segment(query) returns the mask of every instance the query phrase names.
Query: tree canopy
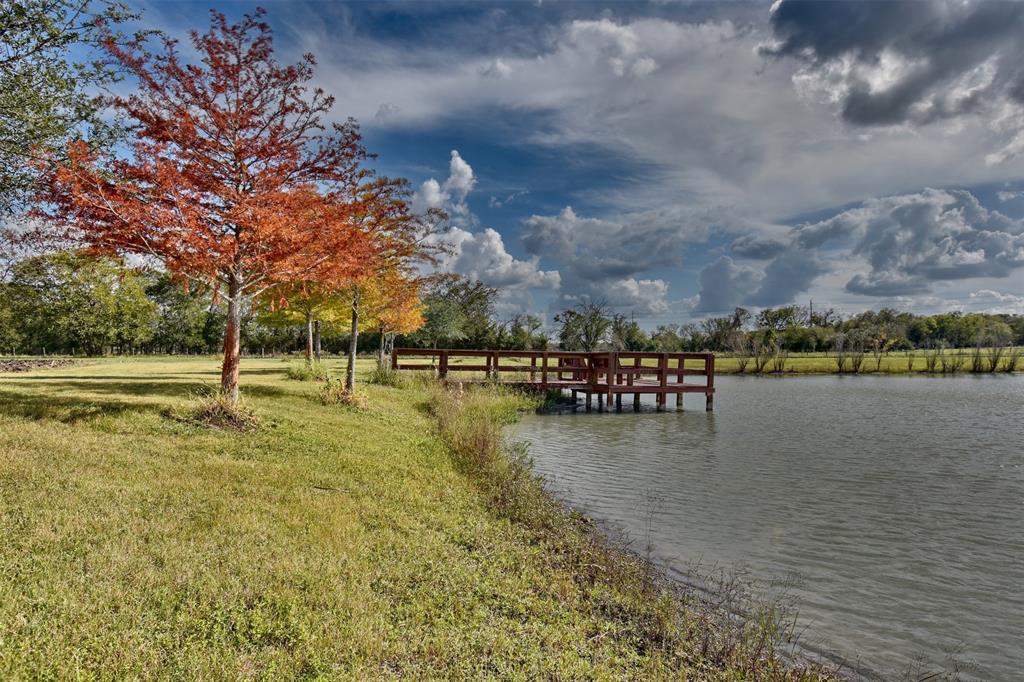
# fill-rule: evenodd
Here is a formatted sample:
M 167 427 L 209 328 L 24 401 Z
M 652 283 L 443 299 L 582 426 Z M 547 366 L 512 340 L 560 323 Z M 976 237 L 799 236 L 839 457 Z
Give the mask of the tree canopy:
M 62 236 L 108 252 L 138 254 L 156 259 L 176 275 L 212 288 L 228 305 L 221 390 L 230 400 L 237 401 L 240 331 L 243 303 L 276 285 L 305 281 L 336 282 L 359 276 L 378 248 L 359 227 L 359 218 L 375 211 L 404 211 L 403 203 L 390 200 L 393 183 L 376 179 L 364 165 L 368 157 L 354 121 L 328 126 L 321 120 L 332 108 L 333 98 L 307 85 L 313 77 L 314 57 L 307 55 L 297 64 L 283 66 L 274 59 L 271 33 L 259 10 L 233 26 L 221 14 L 213 13 L 207 34 L 191 33 L 192 47 L 201 59 L 185 64 L 174 40 L 164 40 L 161 54 L 149 53 L 139 41 L 123 47 L 110 40 L 105 44 L 112 58 L 138 81 L 137 93 L 110 101 L 115 111 L 134 125 L 136 139 L 127 157 L 72 142 L 66 163 L 57 163 L 50 177 L 48 223 L 64 227 Z

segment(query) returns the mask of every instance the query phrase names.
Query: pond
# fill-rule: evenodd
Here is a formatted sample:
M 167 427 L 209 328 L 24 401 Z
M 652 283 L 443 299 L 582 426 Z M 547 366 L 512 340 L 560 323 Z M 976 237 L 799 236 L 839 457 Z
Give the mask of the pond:
M 824 376 L 796 378 L 718 377 L 715 413 L 704 413 L 702 396 L 688 396 L 684 412 L 642 412 L 530 415 L 514 428 L 514 437 L 527 442 L 537 470 L 560 497 L 594 517 L 618 526 L 678 578 L 697 565 L 738 571 L 767 594 L 781 584 L 795 601 L 808 649 L 824 649 L 859 665 L 868 677 L 894 678 L 923 671 L 958 671 L 965 680 L 1020 680 L 1024 663 L 1024 376 L 898 377 Z

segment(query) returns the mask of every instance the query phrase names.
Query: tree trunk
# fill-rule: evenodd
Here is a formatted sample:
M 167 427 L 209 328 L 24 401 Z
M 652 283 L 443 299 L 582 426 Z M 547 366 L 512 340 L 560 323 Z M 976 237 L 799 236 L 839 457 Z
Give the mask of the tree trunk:
M 233 404 L 237 404 L 239 400 L 239 371 L 241 314 L 242 310 L 240 285 L 233 279 L 229 286 L 228 297 L 228 308 L 224 340 L 224 355 L 221 380 L 221 396 Z
M 381 368 L 386 367 L 385 352 L 386 339 L 385 338 L 385 332 L 382 325 L 379 329 L 379 351 L 378 364 Z
M 350 392 L 354 391 L 354 382 L 358 337 L 358 322 L 359 294 L 358 289 L 354 294 L 352 303 L 351 330 L 350 343 L 346 375 L 346 390 Z
M 321 320 L 318 319 L 314 321 L 314 353 L 316 361 L 320 363 L 321 357 Z
M 312 313 L 306 312 L 306 333 L 305 356 L 307 364 L 311 364 L 313 360 L 313 318 Z

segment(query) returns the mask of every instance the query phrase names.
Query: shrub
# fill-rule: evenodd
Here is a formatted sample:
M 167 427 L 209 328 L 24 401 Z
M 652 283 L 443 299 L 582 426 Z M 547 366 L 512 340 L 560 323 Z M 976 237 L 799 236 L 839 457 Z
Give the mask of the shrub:
M 941 353 L 940 358 L 940 362 L 943 374 L 948 373 L 952 374 L 956 373 L 962 369 L 966 361 L 964 355 L 956 349 L 949 353 Z
M 866 357 L 865 351 L 860 347 L 859 347 L 849 354 L 850 369 L 852 373 L 856 374 L 860 372 Z
M 998 371 L 1003 355 L 1008 349 L 1004 346 L 992 346 L 988 349 L 987 360 L 988 362 L 987 371 L 991 373 Z
M 368 402 L 365 396 L 359 393 L 347 390 L 343 380 L 333 380 L 327 379 L 319 394 L 319 398 L 322 403 L 326 405 L 333 405 L 351 408 L 358 410 L 364 409 L 368 406 Z
M 1006 372 L 1011 373 L 1016 371 L 1021 357 L 1021 348 L 1017 347 L 1010 347 L 1007 352 L 1005 361 L 1003 365 L 1003 371 Z
M 982 351 L 982 346 L 979 344 L 974 347 L 971 357 L 970 371 L 973 373 L 981 373 L 987 370 L 986 369 Z
M 377 363 L 374 367 L 367 380 L 370 384 L 400 388 L 405 386 L 405 382 L 404 377 L 396 370 L 392 369 L 389 365 Z
M 300 363 L 294 363 L 287 368 L 287 378 L 299 381 L 328 381 L 328 372 L 326 366 L 319 362 L 304 362 Z
M 785 367 L 788 357 L 788 351 L 783 350 L 776 346 L 774 354 L 772 358 L 772 369 L 774 373 L 779 374 L 783 373 L 785 371 Z

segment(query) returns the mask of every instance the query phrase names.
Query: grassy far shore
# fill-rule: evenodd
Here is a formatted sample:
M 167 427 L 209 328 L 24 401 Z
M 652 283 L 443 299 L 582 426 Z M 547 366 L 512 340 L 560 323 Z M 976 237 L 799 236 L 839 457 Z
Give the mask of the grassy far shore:
M 901 351 L 887 352 L 876 358 L 868 351 L 858 360 L 855 354 L 848 352 L 840 373 L 835 353 L 786 353 L 780 356 L 766 356 L 759 371 L 754 357 L 740 357 L 727 353 L 715 353 L 715 374 L 782 375 L 835 374 L 885 374 L 890 375 L 913 374 L 1002 373 L 1024 371 L 1024 348 L 1000 348 L 994 357 L 992 349 L 961 349 Z M 449 360 L 449 366 L 480 363 L 477 358 L 457 358 Z M 688 360 L 685 365 L 696 369 L 704 366 L 701 361 Z M 641 361 L 646 365 L 656 366 L 654 358 Z M 502 364 L 516 364 L 517 360 L 505 359 Z M 990 369 L 993 361 L 997 364 L 995 370 Z M 521 360 L 517 363 L 526 366 L 528 362 Z M 483 378 L 483 373 L 472 377 Z
M 262 422 L 252 433 L 222 432 L 182 420 L 194 393 L 217 380 L 217 362 L 208 358 L 100 360 L 0 377 L 0 677 L 5 679 L 72 678 L 258 679 L 531 678 L 824 679 L 826 673 L 784 665 L 773 644 L 780 632 L 767 612 L 741 622 L 663 584 L 643 562 L 607 546 L 586 521 L 551 501 L 520 462 L 499 444 L 501 424 L 527 405 L 524 398 L 488 390 L 452 394 L 424 381 L 398 388 L 362 385 L 368 404 L 360 409 L 322 405 L 314 382 L 289 381 L 280 360 L 248 360 L 243 363 L 244 394 Z

